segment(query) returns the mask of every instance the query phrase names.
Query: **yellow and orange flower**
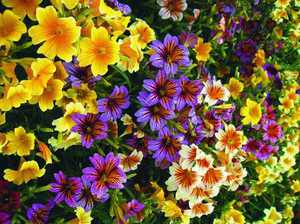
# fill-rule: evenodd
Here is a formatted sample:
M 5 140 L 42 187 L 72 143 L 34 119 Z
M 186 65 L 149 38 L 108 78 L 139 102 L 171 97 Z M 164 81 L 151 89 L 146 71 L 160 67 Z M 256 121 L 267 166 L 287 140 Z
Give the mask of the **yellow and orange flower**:
M 86 211 L 81 207 L 77 207 L 75 211 L 76 215 L 77 218 L 73 219 L 68 222 L 68 224 L 91 224 L 93 219 L 91 216 L 91 211 Z
M 130 34 L 133 36 L 137 36 L 138 38 L 137 42 L 141 49 L 143 49 L 152 41 L 156 39 L 155 33 L 153 29 L 144 21 L 140 19 L 137 19 L 137 22 L 133 23 L 129 28 Z
M 211 214 L 213 211 L 214 210 L 213 203 L 209 202 L 205 203 L 206 202 L 196 201 L 189 201 L 189 205 L 190 209 L 185 211 L 185 214 L 192 218 L 196 217 L 200 218 L 201 216 Z
M 107 30 L 103 27 L 98 28 L 92 27 L 91 38 L 83 38 L 80 42 L 80 48 L 81 50 L 78 57 L 79 65 L 83 67 L 91 65 L 92 74 L 96 76 L 99 75 L 103 75 L 107 73 L 108 69 L 108 65 L 113 65 L 119 61 L 119 50 L 120 52 L 119 46 L 115 41 L 111 39 Z
M 46 163 L 47 164 L 51 164 L 52 162 L 52 153 L 48 146 L 43 142 L 39 141 L 38 140 L 39 151 L 41 151 L 37 153 L 37 155 L 44 159 Z
M 2 61 L 1 63 L 0 61 L 1 66 L 0 67 L 4 72 L 4 75 L 0 77 L 0 83 L 3 84 L 9 84 L 9 83 L 13 85 L 17 84 L 18 80 L 16 75 L 15 73 L 16 63 L 12 62 L 6 62 Z
M 225 186 L 226 185 L 230 187 L 228 189 L 231 191 L 235 191 L 243 182 L 244 177 L 248 176 L 247 175 L 247 172 L 245 168 L 242 167 L 241 163 L 231 163 L 230 165 L 226 167 L 226 171 L 228 174 L 226 178 Z
M 128 172 L 137 169 L 138 164 L 139 165 L 143 158 L 143 153 L 140 151 L 135 150 L 129 155 L 119 154 L 120 159 L 121 157 L 121 161 L 120 165 L 124 172 Z
M 27 30 L 25 24 L 21 21 L 19 17 L 9 10 L 6 10 L 2 13 L 0 13 L 0 46 L 3 45 L 8 45 L 13 41 L 19 41 L 21 37 L 26 31 Z
M 20 83 L 24 85 L 24 86 L 30 93 L 30 94 L 34 96 L 38 96 L 42 94 L 44 90 L 47 86 L 48 81 L 52 78 L 56 68 L 54 64 L 51 60 L 44 58 L 39 58 L 31 64 L 31 68 L 29 69 L 28 70 L 28 80 L 25 80 Z
M 244 136 L 242 131 L 237 131 L 235 127 L 231 124 L 229 125 L 225 125 L 225 130 L 221 129 L 219 129 L 219 130 L 215 135 L 218 140 L 218 141 L 215 147 L 220 150 L 225 150 L 231 153 L 235 152 L 239 149 L 246 143 L 246 139 Z
M 6 138 L 8 141 L 8 142 L 5 154 L 12 154 L 17 153 L 17 155 L 21 156 L 25 156 L 30 155 L 30 152 L 34 149 L 35 143 L 34 145 L 35 139 L 35 138 L 34 134 L 30 133 L 26 133 L 25 129 L 23 127 L 19 127 L 14 129 L 14 132 L 9 132 L 6 134 Z
M 214 197 L 219 193 L 219 189 L 221 188 L 217 187 L 213 186 L 213 187 L 204 186 L 204 185 L 199 184 L 197 185 L 191 189 L 190 193 L 189 191 L 188 199 L 194 201 L 201 201 L 205 199 L 209 199 Z
M 239 98 L 240 95 L 244 88 L 244 84 L 238 80 L 234 78 L 230 78 L 229 83 L 224 86 L 229 90 L 230 94 L 231 95 L 233 99 L 235 99 Z
M 21 161 L 20 165 L 18 169 L 19 170 L 6 169 L 4 170 L 4 174 L 3 178 L 8 181 L 11 182 L 15 183 L 16 185 L 20 185 L 24 183 L 26 183 L 33 179 L 35 179 L 41 177 L 45 174 L 45 170 L 44 168 L 40 169 L 37 162 L 35 161 Z
M 207 104 L 211 106 L 215 104 L 220 100 L 225 101 L 226 101 L 229 99 L 230 93 L 227 88 L 225 88 L 222 84 L 220 80 L 216 81 L 214 78 L 213 80 L 209 80 L 204 83 L 204 87 L 201 92 L 201 94 L 205 95 L 205 97 L 204 102 L 209 103 Z
M 200 61 L 206 62 L 208 59 L 210 55 L 210 53 L 212 49 L 211 44 L 209 43 L 204 43 L 202 38 L 198 38 L 198 41 L 196 45 L 195 46 L 194 50 L 196 53 L 196 58 L 199 62 Z
M 262 116 L 261 107 L 257 102 L 250 100 L 252 99 L 247 99 L 246 104 L 241 109 L 240 113 L 244 118 L 242 119 L 242 123 L 245 125 L 249 124 L 256 125 L 260 120 Z
M 34 20 L 36 18 L 35 14 L 38 6 L 42 1 L 43 0 L 2 0 L 3 5 L 9 8 L 12 8 L 12 11 L 17 15 L 23 18 L 24 17 L 27 15 L 30 19 Z
M 59 18 L 55 9 L 53 6 L 49 6 L 45 8 L 37 8 L 36 14 L 39 24 L 31 27 L 29 30 L 29 35 L 32 39 L 33 44 L 37 45 L 38 44 L 43 43 L 38 49 L 37 53 L 43 54 L 48 58 L 52 59 L 57 56 L 64 60 L 68 62 L 72 60 L 72 56 L 77 55 L 77 51 L 73 44 L 79 39 L 80 35 L 80 27 L 76 25 L 76 21 L 73 17 Z
M 189 146 L 187 145 L 182 145 L 181 147 L 181 151 L 180 149 L 179 154 L 181 158 L 181 166 L 184 168 L 188 168 L 193 166 L 196 160 L 196 159 L 200 159 L 202 156 L 203 152 L 199 149 L 197 145 L 193 144 Z
M 226 180 L 227 174 L 224 167 L 220 167 L 214 168 L 216 167 L 210 167 L 204 174 L 201 178 L 201 182 L 204 186 L 208 186 L 215 187 L 220 186 L 224 184 Z
M 265 53 L 263 49 L 260 49 L 256 52 L 255 57 L 253 60 L 253 63 L 258 67 L 262 67 L 265 63 Z

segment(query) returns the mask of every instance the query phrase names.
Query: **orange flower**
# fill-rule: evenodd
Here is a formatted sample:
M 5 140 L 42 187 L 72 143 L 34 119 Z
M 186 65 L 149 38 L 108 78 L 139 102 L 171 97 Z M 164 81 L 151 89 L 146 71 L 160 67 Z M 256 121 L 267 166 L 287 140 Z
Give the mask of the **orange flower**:
M 124 172 L 128 172 L 137 169 L 137 167 L 140 163 L 143 158 L 143 153 L 140 151 L 135 150 L 129 155 L 119 154 L 121 161 L 120 165 Z
M 137 19 L 137 22 L 136 22 L 129 27 L 129 30 L 132 36 L 137 36 L 138 38 L 137 42 L 140 47 L 140 48 L 144 49 L 147 45 L 147 44 L 156 39 L 154 30 L 144 21 L 140 19 Z
M 57 56 L 64 60 L 68 62 L 72 60 L 72 56 L 77 54 L 76 48 L 72 45 L 80 38 L 80 27 L 76 26 L 76 22 L 73 17 L 59 18 L 55 9 L 53 6 L 49 6 L 45 8 L 37 8 L 36 14 L 39 24 L 30 28 L 29 31 L 29 35 L 32 39 L 33 44 L 39 44 L 43 42 L 37 53 L 43 54 L 48 57 L 52 59 Z
M 202 91 L 201 90 L 201 94 L 204 94 L 205 96 L 204 102 L 207 102 L 209 106 L 211 106 L 217 103 L 219 100 L 226 101 L 229 99 L 230 93 L 227 88 L 225 88 L 222 84 L 220 80 L 216 81 L 214 78 L 213 80 L 209 80 L 204 83 L 204 87 Z
M 107 73 L 108 69 L 108 65 L 112 65 L 119 61 L 119 45 L 113 40 L 111 40 L 107 30 L 103 27 L 98 28 L 92 27 L 91 38 L 83 38 L 80 43 L 80 48 L 81 50 L 78 57 L 79 65 L 83 67 L 86 66 L 91 65 L 92 74 L 96 76 L 99 75 L 103 75 Z
M 21 37 L 26 31 L 26 27 L 24 23 L 20 21 L 19 17 L 9 10 L 5 10 L 4 13 L 0 14 L 0 46 L 3 45 L 7 45 L 12 41 L 19 41 Z
M 223 185 L 226 179 L 227 174 L 224 167 L 220 167 L 216 168 L 212 167 L 208 169 L 202 177 L 201 179 L 201 183 L 206 186 L 218 186 Z
M 230 187 L 228 189 L 231 191 L 235 191 L 243 182 L 244 177 L 248 176 L 247 175 L 247 172 L 245 168 L 242 167 L 241 163 L 231 163 L 230 166 L 226 167 L 226 171 L 228 174 L 226 178 L 225 186 L 226 185 Z
M 30 69 L 28 69 L 28 80 L 25 80 L 20 83 L 24 85 L 24 86 L 30 93 L 30 94 L 35 96 L 37 95 L 41 95 L 46 87 L 49 80 L 53 75 L 56 69 L 55 65 L 54 64 L 51 60 L 44 58 L 40 58 L 33 62 Z
M 52 153 L 49 148 L 44 142 L 38 141 L 38 144 L 40 152 L 37 153 L 38 157 L 39 156 L 45 160 L 46 164 L 51 164 L 52 162 Z
M 198 41 L 196 45 L 194 50 L 196 53 L 196 58 L 199 62 L 200 61 L 206 62 L 208 59 L 210 55 L 209 56 L 211 49 L 212 51 L 211 44 L 209 43 L 204 43 L 202 38 L 198 38 Z
M 245 138 L 242 131 L 236 131 L 235 127 L 231 124 L 229 125 L 225 125 L 225 130 L 219 129 L 219 130 L 215 135 L 218 140 L 218 141 L 215 147 L 220 150 L 224 150 L 223 149 L 230 151 L 228 152 L 233 152 L 242 147 L 243 144 L 245 144 Z
M 255 55 L 255 59 L 254 57 L 253 62 L 257 67 L 262 67 L 265 63 L 265 53 L 263 49 L 259 49 Z
M 204 199 L 207 199 L 215 197 L 219 192 L 219 188 L 217 187 L 210 187 L 204 186 L 199 184 L 193 188 L 188 196 L 188 198 L 189 200 L 198 201 L 196 200 L 200 201 Z
M 35 96 L 31 101 L 31 103 L 35 103 L 38 102 L 40 108 L 43 112 L 50 109 L 50 110 L 53 109 L 54 105 L 53 101 L 61 99 L 63 96 L 62 89 L 64 85 L 64 84 L 61 80 L 55 79 L 50 79 L 48 82 L 46 87 L 43 92 L 40 96 Z
M 9 8 L 12 8 L 12 11 L 19 16 L 23 18 L 23 16 L 24 18 L 27 14 L 29 18 L 33 20 L 36 18 L 35 15 L 36 10 L 38 6 L 41 2 L 43 0 L 2 0 L 3 5 Z

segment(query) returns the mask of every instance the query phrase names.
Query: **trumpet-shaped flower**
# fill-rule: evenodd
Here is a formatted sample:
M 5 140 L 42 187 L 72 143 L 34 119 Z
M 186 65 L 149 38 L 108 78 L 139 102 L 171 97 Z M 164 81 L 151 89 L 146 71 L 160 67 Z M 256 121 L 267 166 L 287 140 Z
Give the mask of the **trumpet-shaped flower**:
M 40 24 L 33 26 L 29 29 L 29 35 L 32 39 L 33 44 L 37 45 L 38 44 L 43 43 L 39 48 L 37 52 L 46 56 L 52 59 L 56 56 L 68 62 L 72 60 L 72 56 L 76 55 L 77 51 L 73 44 L 79 39 L 80 33 L 80 27 L 76 26 L 76 22 L 73 17 L 59 18 L 55 9 L 53 6 L 49 6 L 45 8 L 37 8 L 36 13 L 37 19 Z
M 103 27 L 97 28 L 93 27 L 91 33 L 91 38 L 83 38 L 80 42 L 80 48 L 81 50 L 78 57 L 79 65 L 82 66 L 86 66 L 91 65 L 92 74 L 96 76 L 99 75 L 103 75 L 107 73 L 108 69 L 108 65 L 113 65 L 119 61 L 119 50 L 120 52 L 119 46 L 116 41 L 112 40 L 111 39 L 107 30 Z
M 0 46 L 9 44 L 10 41 L 19 41 L 22 35 L 26 32 L 26 28 L 25 24 L 21 21 L 20 21 L 19 17 L 9 10 L 6 10 L 2 13 L 0 13 Z
M 2 0 L 2 4 L 7 7 L 10 8 L 12 8 L 12 11 L 17 15 L 23 18 L 24 17 L 27 15 L 30 19 L 34 20 L 36 17 L 35 13 L 38 6 L 42 1 L 43 0 L 25 0 L 27 1 L 21 0 Z
M 215 79 L 211 80 L 208 80 L 208 81 L 204 83 L 204 87 L 202 91 L 201 90 L 201 94 L 205 95 L 204 103 L 205 102 L 206 102 L 211 106 L 215 104 L 220 100 L 222 101 L 226 101 L 229 99 L 230 93 L 222 84 L 220 80 L 216 81 Z
M 20 185 L 24 183 L 26 183 L 33 179 L 35 179 L 41 177 L 45 174 L 45 170 L 44 168 L 40 169 L 37 162 L 35 161 L 22 161 L 18 170 L 6 169 L 4 171 L 4 179 L 10 182 L 12 182 L 16 184 L 16 185 Z

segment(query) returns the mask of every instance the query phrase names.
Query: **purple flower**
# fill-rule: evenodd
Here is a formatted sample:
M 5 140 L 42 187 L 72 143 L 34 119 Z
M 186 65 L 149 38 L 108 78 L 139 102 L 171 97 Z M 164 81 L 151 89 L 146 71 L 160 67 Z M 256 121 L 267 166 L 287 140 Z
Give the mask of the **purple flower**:
M 194 48 L 197 43 L 198 39 L 197 35 L 193 34 L 195 33 L 187 32 L 182 32 L 179 36 L 180 43 L 187 47 Z
M 251 138 L 249 138 L 247 144 L 243 146 L 243 150 L 247 152 L 250 152 L 256 155 L 256 153 L 260 151 L 263 146 L 263 144 L 259 141 L 255 139 Z
M 56 193 L 54 200 L 57 204 L 62 202 L 64 201 L 67 205 L 71 207 L 75 207 L 76 206 L 76 202 L 83 187 L 82 183 L 80 178 L 76 177 L 66 177 L 62 171 L 58 171 L 60 172 L 54 174 L 55 182 L 50 184 L 51 186 L 50 191 Z
M 162 128 L 166 125 L 166 121 L 173 118 L 175 116 L 174 111 L 166 109 L 159 104 L 154 105 L 150 106 L 147 101 L 149 95 L 145 92 L 140 92 L 138 99 L 143 106 L 143 107 L 136 112 L 135 115 L 137 117 L 137 121 L 141 123 L 150 123 L 150 127 L 152 131 L 158 130 Z
M 145 206 L 137 200 L 135 199 L 134 199 L 130 201 L 123 207 L 124 213 L 124 217 L 126 220 L 131 217 L 136 216 L 136 215 L 144 210 Z
M 8 213 L 0 211 L 0 223 L 3 224 L 11 224 L 10 215 Z
M 101 78 L 101 76 L 96 76 L 98 77 L 93 76 L 89 67 L 79 67 L 75 58 L 73 61 L 69 63 L 65 62 L 63 64 L 66 71 L 69 75 L 68 78 L 68 82 L 70 82 L 73 88 L 74 87 L 81 87 L 79 86 L 83 83 L 87 83 L 89 88 L 93 88 L 95 86 L 96 82 L 100 80 Z
M 251 64 L 254 56 L 257 50 L 257 46 L 255 42 L 253 40 L 249 39 L 247 40 L 245 40 L 238 43 L 237 47 L 236 54 L 240 59 L 243 63 L 247 64 Z
M 44 224 L 48 223 L 48 220 L 51 209 L 53 208 L 55 203 L 51 200 L 46 205 L 39 203 L 32 204 L 31 209 L 30 207 L 27 211 L 27 217 L 29 221 L 33 224 Z
M 106 0 L 106 3 L 110 6 L 114 8 L 118 8 L 118 10 L 122 12 L 125 15 L 129 15 L 131 12 L 132 11 L 129 5 L 117 2 L 119 1 L 117 0 Z
M 181 140 L 179 136 L 174 136 L 166 127 L 159 131 L 159 136 L 157 139 L 153 140 L 149 140 L 148 147 L 148 149 L 154 152 L 153 157 L 156 161 L 161 161 L 165 159 L 170 162 L 176 161 L 179 157 L 178 151 L 180 150 L 181 146 Z
M 82 178 L 87 181 L 91 181 L 92 185 L 91 186 L 91 193 L 96 196 L 102 198 L 106 197 L 106 195 L 109 189 L 121 189 L 125 186 L 122 184 L 126 182 L 126 176 L 124 172 L 120 167 L 120 158 L 116 156 L 112 153 L 107 154 L 105 158 L 96 153 L 93 156 L 89 157 L 91 163 L 92 163 L 93 167 L 87 167 L 82 170 L 83 174 Z
M 255 155 L 258 159 L 263 160 L 265 160 L 269 158 L 271 154 L 276 152 L 278 151 L 278 147 L 273 147 L 272 145 L 264 144 L 263 144 L 259 151 L 255 153 Z
M 274 120 L 269 120 L 268 122 L 263 125 L 263 129 L 265 132 L 263 136 L 263 140 L 268 141 L 269 141 L 274 144 L 279 138 L 283 137 L 283 134 L 281 126 L 277 124 Z
M 91 191 L 91 182 L 82 178 L 83 187 L 78 197 L 77 206 L 79 206 L 85 209 L 85 211 L 90 211 L 93 207 L 95 202 L 105 202 L 107 199 L 108 201 L 109 196 L 108 194 L 100 195 L 103 197 L 97 197 L 97 195 L 92 194 Z
M 187 105 L 191 106 L 195 106 L 198 102 L 198 97 L 200 93 L 203 86 L 199 80 L 190 80 L 185 76 L 182 75 L 179 80 L 179 84 L 181 91 L 178 97 L 177 98 L 177 110 L 181 110 Z
M 172 108 L 175 97 L 178 95 L 180 90 L 176 81 L 174 80 L 170 80 L 164 72 L 160 71 L 159 71 L 156 77 L 155 81 L 150 79 L 144 80 L 144 88 L 150 92 L 148 96 L 147 101 L 148 105 L 151 106 L 156 104 L 159 103 L 166 109 L 170 109 Z
M 85 115 L 86 114 L 81 114 L 77 113 L 73 115 L 72 114 L 72 119 L 76 124 L 71 130 L 80 134 L 81 136 L 82 146 L 86 147 L 87 148 L 91 148 L 95 140 L 99 140 L 103 139 L 107 137 L 108 124 L 98 115 L 89 113 Z
M 109 120 L 111 119 L 115 120 L 121 117 L 122 115 L 122 109 L 126 109 L 128 108 L 130 104 L 129 100 L 128 91 L 126 87 L 124 86 L 115 86 L 112 93 L 107 97 L 103 99 L 98 100 L 98 108 L 99 112 L 103 112 L 104 113 L 100 116 L 105 120 Z
M 153 66 L 160 69 L 164 70 L 164 71 L 167 75 L 171 74 L 174 75 L 177 71 L 179 66 L 184 66 L 186 67 L 190 65 L 189 54 L 189 53 L 188 49 L 184 46 L 179 44 L 178 38 L 176 36 L 172 36 L 168 33 L 165 37 L 163 42 L 162 42 L 158 40 L 153 41 L 151 47 L 154 51 L 155 53 L 150 57 L 150 61 Z

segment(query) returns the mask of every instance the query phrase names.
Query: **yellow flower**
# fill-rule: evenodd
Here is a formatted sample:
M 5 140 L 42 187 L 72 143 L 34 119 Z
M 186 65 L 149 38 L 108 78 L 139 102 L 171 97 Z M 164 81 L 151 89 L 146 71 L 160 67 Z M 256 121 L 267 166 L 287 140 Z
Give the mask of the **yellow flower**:
M 111 26 L 112 30 L 113 39 L 115 39 L 121 35 L 125 32 L 128 25 L 130 21 L 130 17 L 128 16 L 122 16 L 118 18 L 108 18 L 107 17 L 106 22 Z
M 137 35 L 138 37 L 137 44 L 141 47 L 139 48 L 144 49 L 147 45 L 147 44 L 156 39 L 155 33 L 153 29 L 144 21 L 140 19 L 137 19 L 137 22 L 133 23 L 129 28 L 130 34 L 133 36 Z
M 212 50 L 211 44 L 209 43 L 204 43 L 202 38 L 198 38 L 198 41 L 196 45 L 194 51 L 195 49 L 196 54 L 196 58 L 198 61 L 202 61 L 206 62 L 208 59 L 210 55 L 209 55 L 211 50 Z
M 93 3 L 89 3 L 92 4 L 91 8 L 96 7 L 98 7 L 98 10 L 101 16 L 103 16 L 105 19 L 110 18 L 118 18 L 122 16 L 122 14 L 119 10 L 115 10 L 107 5 L 104 0 L 97 0 L 92 2 L 95 2 Z
M 163 205 L 162 204 L 165 200 L 164 192 L 162 188 L 155 182 L 151 182 L 151 186 L 155 189 L 155 191 L 152 195 L 151 198 L 152 198 L 156 201 L 157 201 L 159 205 Z
M 294 215 L 293 208 L 294 207 L 288 206 L 283 210 L 282 214 L 284 219 L 288 219 L 289 220 L 293 219 Z
M 0 68 L 5 72 L 4 76 L 0 76 L 0 83 L 3 84 L 9 83 L 13 85 L 17 84 L 18 80 L 16 75 L 15 73 L 16 63 L 12 62 L 6 62 L 2 61 L 1 64 Z M 7 79 L 8 77 L 9 79 L 9 80 Z
M 103 75 L 107 73 L 108 69 L 108 65 L 112 65 L 119 61 L 119 45 L 115 41 L 111 40 L 107 30 L 103 27 L 98 28 L 92 27 L 91 38 L 83 38 L 80 42 L 80 48 L 81 50 L 78 57 L 79 65 L 84 67 L 85 66 L 91 65 L 92 74 L 96 76 L 99 75 Z
M 35 18 L 35 13 L 38 6 L 42 1 L 43 0 L 2 0 L 3 5 L 9 8 L 12 8 L 12 11 L 17 15 L 23 18 L 24 17 L 27 15 L 29 18 L 34 20 Z
M 12 182 L 16 184 L 16 185 L 20 185 L 24 183 L 26 183 L 33 179 L 35 179 L 41 177 L 45 174 L 45 170 L 44 168 L 40 169 L 37 162 L 35 161 L 22 161 L 18 170 L 6 169 L 4 171 L 4 179 L 10 182 Z
M 5 88 L 4 95 L 2 99 L 0 99 L 0 107 L 2 111 L 7 111 L 11 110 L 12 107 L 17 108 L 21 106 L 21 105 L 31 98 L 31 96 L 27 90 L 25 89 L 23 85 L 18 85 L 16 86 L 12 86 Z
M 8 142 L 6 154 L 10 154 L 17 153 L 17 155 L 21 156 L 25 156 L 30 155 L 30 151 L 34 149 L 34 144 L 35 138 L 34 134 L 30 133 L 26 133 L 25 129 L 23 127 L 19 127 L 14 129 L 14 132 L 8 132 L 6 136 Z
M 175 202 L 171 200 L 167 200 L 163 202 L 162 207 L 162 212 L 164 212 L 165 216 L 169 218 L 177 218 L 182 216 L 182 214 L 181 209 L 177 206 Z
M 63 117 L 57 119 L 52 122 L 53 125 L 57 127 L 54 129 L 60 132 L 61 132 L 69 130 L 69 132 L 74 125 L 75 125 L 75 123 L 70 116 L 76 113 L 84 114 L 85 113 L 85 109 L 83 105 L 80 103 L 78 102 L 74 103 L 72 102 L 68 104 L 66 106 L 66 111 Z
M 39 58 L 31 64 L 31 69 L 29 69 L 28 74 L 28 80 L 25 80 L 20 83 L 24 85 L 24 86 L 30 93 L 30 94 L 34 96 L 38 96 L 42 94 L 44 90 L 47 86 L 47 84 L 50 78 L 52 78 L 56 68 L 54 64 L 51 60 L 44 58 Z
M 277 0 L 275 3 L 276 7 L 280 7 L 285 8 L 289 5 L 290 1 L 291 0 Z
M 74 8 L 78 5 L 79 1 L 80 0 L 62 0 L 62 2 L 66 7 L 66 8 L 70 10 Z
M 290 154 L 285 153 L 284 155 L 280 157 L 280 161 L 279 162 L 281 166 L 283 169 L 283 171 L 287 171 L 295 165 L 296 165 L 296 161 L 294 156 L 288 155 Z
M 36 14 L 39 24 L 31 27 L 29 30 L 29 35 L 32 39 L 33 44 L 37 45 L 38 44 L 43 43 L 38 49 L 37 53 L 43 54 L 48 58 L 52 59 L 57 56 L 66 61 L 71 61 L 73 56 L 77 54 L 77 51 L 73 44 L 75 42 L 79 39 L 80 35 L 80 27 L 76 25 L 76 20 L 72 17 L 63 18 L 59 18 L 55 9 L 53 6 L 49 6 L 45 8 L 37 8 Z
M 238 224 L 243 224 L 245 223 L 245 219 L 242 212 L 239 211 L 233 208 L 231 208 L 225 213 L 223 218 L 225 222 L 223 223 Z
M 272 14 L 273 18 L 273 20 L 277 22 L 277 23 L 281 23 L 283 20 L 284 19 L 288 19 L 288 15 L 286 10 L 283 8 L 278 8 L 274 10 Z
M 46 144 L 40 141 L 38 141 L 39 148 L 40 152 L 37 153 L 37 155 L 44 159 L 46 163 L 47 164 L 51 164 L 52 162 L 52 153 L 49 148 Z
M 292 156 L 296 155 L 299 151 L 299 149 L 297 145 L 294 145 L 290 143 L 289 142 L 285 148 L 283 148 L 283 151 L 287 154 L 291 155 Z
M 277 224 L 275 223 L 280 223 L 282 219 L 282 215 L 277 211 L 275 207 L 271 207 L 270 209 L 265 209 L 264 211 L 265 215 L 264 220 L 272 221 L 269 223 Z
M 279 98 L 279 100 L 281 104 L 281 105 L 278 106 L 279 110 L 283 111 L 283 112 L 287 113 L 291 112 L 289 111 L 294 108 L 294 101 L 291 99 L 287 97 L 282 97 L 284 98 Z
M 253 63 L 258 67 L 262 67 L 265 63 L 265 53 L 263 49 L 260 49 L 256 52 L 255 57 L 253 60 Z
M 230 78 L 229 83 L 226 85 L 224 86 L 230 91 L 230 95 L 235 99 L 239 98 L 240 94 L 243 90 L 244 88 L 244 84 L 238 80 L 234 78 Z
M 120 54 L 121 56 L 118 65 L 122 70 L 127 70 L 131 73 L 135 72 L 139 70 L 139 65 L 143 58 L 143 54 L 141 50 L 137 44 L 137 40 L 138 36 L 133 36 L 126 38 L 120 42 Z
M 246 104 L 246 105 L 242 107 L 240 112 L 241 116 L 244 116 L 243 120 L 242 118 L 242 123 L 245 125 L 249 124 L 256 125 L 260 120 L 262 115 L 261 108 L 260 104 L 259 104 L 256 102 L 249 99 L 247 99 Z
M 63 96 L 62 89 L 64 85 L 64 84 L 61 80 L 55 79 L 50 79 L 48 82 L 46 87 L 43 92 L 40 96 L 35 96 L 31 101 L 31 103 L 37 103 L 38 101 L 40 109 L 44 112 L 44 111 L 53 109 L 55 100 L 60 100 Z
M 86 212 L 82 207 L 77 207 L 75 211 L 77 218 L 74 219 L 68 222 L 68 224 L 91 224 L 91 223 L 93 219 L 91 216 L 91 211 Z
M 74 145 L 78 145 L 81 144 L 81 138 L 80 134 L 72 132 L 70 133 L 60 133 L 58 134 L 58 138 L 56 139 L 53 137 L 50 138 L 48 142 L 53 148 L 57 150 L 58 149 L 63 149 L 65 150 Z
M 7 45 L 12 41 L 19 41 L 21 37 L 26 31 L 27 30 L 25 24 L 21 21 L 20 21 L 19 17 L 9 10 L 5 10 L 4 13 L 0 13 L 0 46 L 3 45 Z
M 295 193 L 296 193 L 300 192 L 300 181 L 298 180 L 294 180 L 291 182 L 293 182 L 291 186 L 291 188 L 294 192 Z

